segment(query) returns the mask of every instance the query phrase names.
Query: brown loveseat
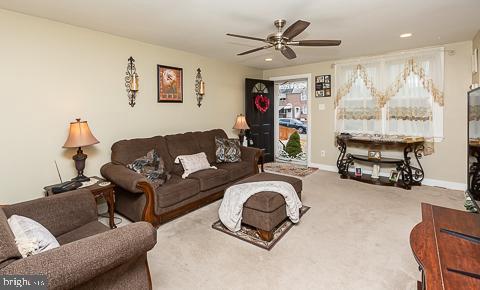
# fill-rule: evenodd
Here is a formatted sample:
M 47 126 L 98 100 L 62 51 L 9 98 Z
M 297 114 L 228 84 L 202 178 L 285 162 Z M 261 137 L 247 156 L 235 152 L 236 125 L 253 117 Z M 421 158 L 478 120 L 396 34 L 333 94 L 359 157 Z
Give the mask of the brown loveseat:
M 91 191 L 82 189 L 16 204 L 0 207 L 0 275 L 46 275 L 49 289 L 151 289 L 151 281 L 147 261 L 147 251 L 153 248 L 156 243 L 156 231 L 150 224 L 143 222 L 126 225 L 120 228 L 112 230 L 98 221 L 97 206 Z M 28 217 L 38 222 L 48 229 L 55 237 L 61 246 L 32 256 L 22 258 L 15 243 L 14 237 L 7 222 L 7 218 L 14 214 Z
M 101 174 L 106 178 L 117 185 L 116 194 L 116 210 L 133 221 L 147 221 L 155 225 L 159 225 L 211 202 L 221 198 L 226 188 L 240 179 L 258 173 L 258 160 L 261 154 L 261 150 L 254 148 L 241 147 L 241 162 L 216 164 L 215 145 L 215 137 L 228 138 L 223 130 L 217 129 L 208 131 L 184 133 L 180 134 L 118 141 L 112 145 L 111 163 L 105 164 L 101 169 Z M 146 155 L 151 149 L 155 149 L 165 162 L 166 169 L 171 172 L 172 177 L 163 185 L 154 190 L 143 176 L 127 168 L 126 165 L 138 158 Z M 203 170 L 192 174 L 185 179 L 181 177 L 183 170 L 180 164 L 174 164 L 174 159 L 180 155 L 196 154 L 200 152 L 205 152 L 210 163 L 218 168 Z

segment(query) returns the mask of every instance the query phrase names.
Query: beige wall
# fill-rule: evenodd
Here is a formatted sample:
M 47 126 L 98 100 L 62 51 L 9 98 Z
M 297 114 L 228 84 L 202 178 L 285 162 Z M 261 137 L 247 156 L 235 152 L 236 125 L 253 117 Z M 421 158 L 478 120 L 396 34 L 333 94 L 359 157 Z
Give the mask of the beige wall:
M 434 155 L 424 157 L 422 161 L 426 174 L 426 178 L 459 183 L 465 183 L 466 177 L 466 145 L 466 96 L 471 78 L 471 57 L 472 41 L 444 45 L 447 50 L 453 50 L 454 54 L 445 53 L 445 86 L 444 141 L 436 146 Z M 312 163 L 335 166 L 338 151 L 334 144 L 334 110 L 333 97 L 326 98 L 313 98 L 311 114 L 312 120 L 312 154 L 311 159 Z M 290 67 L 263 71 L 264 78 L 303 74 L 312 74 L 312 80 L 316 75 L 331 74 L 334 82 L 334 74 L 333 61 Z M 319 104 L 325 104 L 325 110 L 319 110 Z M 326 153 L 325 157 L 320 156 L 323 149 Z M 314 96 L 314 86 L 310 94 Z
M 16 13 L 0 10 L 1 60 L 0 79 L 1 94 L 0 117 L 1 134 L 0 167 L 0 204 L 22 201 L 41 196 L 43 186 L 58 180 L 53 160 L 57 160 L 64 179 L 72 178 L 75 173 L 72 158 L 75 150 L 61 148 L 67 136 L 67 125 L 77 117 L 87 120 L 94 134 L 102 143 L 84 149 L 88 156 L 86 170 L 87 175 L 98 174 L 100 166 L 110 159 L 110 147 L 115 140 L 221 127 L 233 136 L 232 127 L 236 114 L 244 112 L 244 77 L 261 77 L 261 71 L 218 61 L 181 51 L 169 49 L 140 42 Z M 184 68 L 184 104 L 156 103 L 156 67 L 157 63 Z M 124 84 L 124 78 L 128 56 L 133 56 L 136 60 L 137 71 L 140 77 L 140 90 L 135 108 L 129 106 Z M 194 81 L 197 67 L 201 67 L 206 85 L 206 96 L 201 108 L 197 108 L 194 93 Z
M 22 201 L 42 196 L 42 186 L 58 181 L 53 160 L 57 161 L 64 180 L 73 177 L 75 172 L 71 157 L 75 151 L 61 148 L 67 136 L 68 123 L 78 117 L 88 121 L 95 135 L 102 143 L 84 149 L 89 156 L 86 169 L 86 175 L 98 174 L 101 165 L 110 159 L 110 145 L 118 139 L 140 137 L 221 127 L 233 136 L 232 125 L 236 114 L 244 111 L 244 77 L 262 78 L 262 71 L 211 59 L 185 52 L 166 48 L 16 13 L 0 10 L 0 25 L 2 65 L 0 72 L 1 97 L 0 116 L 1 141 L 0 159 L 2 163 L 0 170 L 0 204 Z M 463 183 L 465 179 L 465 145 L 466 92 L 470 83 L 472 41 L 445 45 L 448 50 L 456 50 L 454 55 L 445 57 L 445 140 L 437 146 L 435 155 L 425 157 L 424 162 L 427 178 Z M 338 152 L 333 143 L 334 122 L 333 113 L 333 97 L 312 99 L 312 163 L 334 166 Z M 157 63 L 184 68 L 184 104 L 157 104 L 156 99 L 156 67 Z M 331 61 L 320 63 L 263 71 L 263 78 L 310 73 L 312 77 L 322 74 L 334 74 Z M 130 108 L 124 86 L 124 76 L 129 55 L 136 59 L 137 71 L 140 77 L 140 90 L 135 108 Z M 197 108 L 194 93 L 195 69 L 201 67 L 206 84 L 207 92 L 202 108 Z M 319 110 L 319 104 L 325 104 L 325 110 Z M 321 150 L 326 150 L 326 157 L 321 157 Z
M 480 55 L 480 29 L 475 36 L 473 40 L 473 49 L 478 49 Z M 472 74 L 472 83 L 476 84 L 480 84 L 480 72 L 479 72 Z M 480 62 L 480 60 L 477 61 Z

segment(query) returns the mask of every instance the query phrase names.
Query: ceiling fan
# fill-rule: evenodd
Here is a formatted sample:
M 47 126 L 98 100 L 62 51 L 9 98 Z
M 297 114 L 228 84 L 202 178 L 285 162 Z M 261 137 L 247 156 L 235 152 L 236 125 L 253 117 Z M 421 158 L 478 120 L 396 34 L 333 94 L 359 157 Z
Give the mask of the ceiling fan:
M 294 40 L 293 38 L 301 33 L 311 24 L 307 21 L 299 20 L 294 23 L 282 32 L 282 30 L 286 23 L 286 20 L 280 19 L 273 22 L 276 27 L 277 27 L 278 31 L 267 36 L 266 39 L 235 34 L 227 33 L 228 36 L 260 41 L 268 44 L 267 45 L 237 54 L 239 56 L 248 54 L 273 47 L 278 50 L 288 59 L 292 59 L 296 58 L 296 54 L 290 46 L 338 46 L 342 42 L 339 40 Z

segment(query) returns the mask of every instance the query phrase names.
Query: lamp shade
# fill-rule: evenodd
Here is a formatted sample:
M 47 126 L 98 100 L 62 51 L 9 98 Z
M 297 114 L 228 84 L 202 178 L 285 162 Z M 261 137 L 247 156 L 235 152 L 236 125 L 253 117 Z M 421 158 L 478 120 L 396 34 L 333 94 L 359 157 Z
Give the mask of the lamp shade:
M 76 121 L 70 123 L 69 134 L 68 138 L 63 146 L 65 148 L 72 148 L 83 147 L 99 143 L 99 142 L 93 135 L 88 125 L 87 121 L 81 121 L 80 119 L 76 119 Z
M 237 116 L 236 121 L 233 127 L 233 129 L 245 130 L 250 129 L 250 128 L 247 123 L 245 116 L 242 114 L 241 114 Z

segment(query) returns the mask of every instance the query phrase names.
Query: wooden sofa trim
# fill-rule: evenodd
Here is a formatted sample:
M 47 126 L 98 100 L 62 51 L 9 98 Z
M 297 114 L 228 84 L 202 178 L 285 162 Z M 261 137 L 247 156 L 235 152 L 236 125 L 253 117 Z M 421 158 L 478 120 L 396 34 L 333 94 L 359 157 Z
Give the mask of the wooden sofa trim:
M 144 193 L 146 197 L 146 203 L 143 212 L 142 216 L 142 220 L 150 223 L 154 226 L 157 227 L 165 223 L 204 206 L 222 198 L 224 194 L 224 190 L 217 192 L 188 204 L 182 206 L 173 210 L 159 215 L 155 214 L 155 192 L 151 185 L 147 182 L 143 181 L 138 183 L 136 187 Z M 262 153 L 260 151 L 255 154 L 254 161 L 254 172 L 252 175 L 259 173 L 258 164 L 259 159 Z

